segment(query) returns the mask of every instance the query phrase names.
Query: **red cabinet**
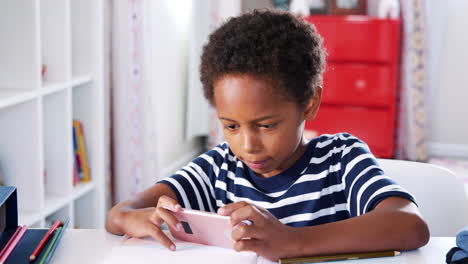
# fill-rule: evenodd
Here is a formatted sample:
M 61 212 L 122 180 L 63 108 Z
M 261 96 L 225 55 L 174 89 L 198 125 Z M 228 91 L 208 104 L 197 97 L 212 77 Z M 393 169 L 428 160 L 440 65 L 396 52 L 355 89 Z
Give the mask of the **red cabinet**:
M 400 24 L 398 20 L 373 18 L 365 16 L 311 16 L 306 19 L 315 25 L 324 40 L 324 46 L 328 54 L 326 70 L 324 76 L 322 102 L 317 118 L 306 124 L 306 129 L 313 130 L 320 134 L 329 133 L 348 132 L 360 138 L 369 144 L 372 152 L 379 157 L 392 157 L 394 152 L 394 143 L 396 116 L 396 95 L 398 88 L 398 72 L 400 36 Z

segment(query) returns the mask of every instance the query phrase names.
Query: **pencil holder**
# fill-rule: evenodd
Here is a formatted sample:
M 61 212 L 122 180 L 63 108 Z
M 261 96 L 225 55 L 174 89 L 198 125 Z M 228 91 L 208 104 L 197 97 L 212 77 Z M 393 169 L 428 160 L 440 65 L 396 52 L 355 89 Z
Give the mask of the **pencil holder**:
M 26 226 L 18 227 L 18 221 L 17 191 L 16 187 L 10 186 L 0 186 L 0 252 L 0 263 L 11 264 L 29 264 L 29 257 L 48 230 L 39 228 L 35 229 L 28 229 Z M 31 263 L 48 263 L 51 257 L 45 258 L 46 251 L 42 251 L 36 258 L 39 260 Z M 66 229 L 67 220 L 62 229 Z M 7 253 L 7 258 L 2 256 Z M 49 255 L 53 254 L 53 250 L 51 254 L 49 251 Z M 18 232 L 20 228 L 22 232 Z M 17 233 L 21 233 L 21 235 L 17 235 Z
M 13 231 L 17 228 L 18 224 L 18 215 L 17 200 L 17 196 L 16 187 L 8 186 L 0 186 L 0 201 L 1 205 L 0 210 L 0 231 L 2 234 L 6 231 L 13 230 Z

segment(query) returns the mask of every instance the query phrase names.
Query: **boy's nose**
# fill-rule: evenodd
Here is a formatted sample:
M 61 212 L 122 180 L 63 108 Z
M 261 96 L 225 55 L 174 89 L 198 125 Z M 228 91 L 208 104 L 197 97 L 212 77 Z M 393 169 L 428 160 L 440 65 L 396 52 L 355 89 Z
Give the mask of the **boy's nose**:
M 242 141 L 243 148 L 246 153 L 256 153 L 260 151 L 261 145 L 260 141 L 259 141 L 258 137 L 251 133 L 244 133 Z

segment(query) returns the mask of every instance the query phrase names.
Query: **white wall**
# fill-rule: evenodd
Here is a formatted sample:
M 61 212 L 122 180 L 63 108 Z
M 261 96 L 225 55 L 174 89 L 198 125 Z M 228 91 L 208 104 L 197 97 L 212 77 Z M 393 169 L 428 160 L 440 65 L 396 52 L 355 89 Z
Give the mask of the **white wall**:
M 429 27 L 429 45 L 428 49 L 431 60 L 429 75 L 429 91 L 430 97 L 428 101 L 429 105 L 428 113 L 429 129 L 429 151 L 431 155 L 440 156 L 468 157 L 468 48 L 468 21 L 466 13 L 468 9 L 468 0 L 449 0 L 445 1 L 431 0 L 426 2 L 428 6 L 427 22 Z
M 189 60 L 188 85 L 186 109 L 186 134 L 187 138 L 203 135 L 208 135 L 213 122 L 209 119 L 211 109 L 204 97 L 202 85 L 200 79 L 199 67 L 201 60 L 202 48 L 207 43 L 209 34 L 229 17 L 236 16 L 240 13 L 241 4 L 239 0 L 220 1 L 218 0 L 196 0 L 196 5 L 193 5 L 189 30 Z
M 199 139 L 185 139 L 185 121 L 187 74 L 188 52 L 188 33 L 191 10 L 191 1 L 148 1 L 148 6 L 151 11 L 152 22 L 148 28 L 151 32 L 150 37 L 145 43 L 150 46 L 147 50 L 151 51 L 150 55 L 145 59 L 145 63 L 152 73 L 147 75 L 149 79 L 145 81 L 154 85 L 154 98 L 156 98 L 156 108 L 153 119 L 156 124 L 157 134 L 156 150 L 158 175 L 148 177 L 144 180 L 146 186 L 154 183 L 155 178 L 160 178 L 170 174 L 184 165 L 201 152 L 201 144 Z

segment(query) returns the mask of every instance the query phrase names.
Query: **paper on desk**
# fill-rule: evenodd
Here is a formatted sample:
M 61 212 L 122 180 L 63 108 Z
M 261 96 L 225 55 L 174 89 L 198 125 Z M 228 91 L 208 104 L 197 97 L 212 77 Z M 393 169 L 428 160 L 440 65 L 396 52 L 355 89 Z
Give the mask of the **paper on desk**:
M 177 247 L 177 251 L 171 251 L 166 248 L 153 239 L 149 238 L 140 239 L 136 238 L 125 238 L 120 246 L 113 248 L 111 252 L 104 261 L 103 264 L 120 264 L 135 263 L 146 264 L 167 263 L 176 264 L 180 263 L 201 264 L 219 263 L 234 264 L 240 263 L 244 264 L 257 264 L 257 255 L 252 252 L 237 252 L 231 249 L 227 249 L 218 247 L 208 246 L 176 240 L 171 237 Z M 268 261 L 260 257 L 258 263 L 268 263 Z

